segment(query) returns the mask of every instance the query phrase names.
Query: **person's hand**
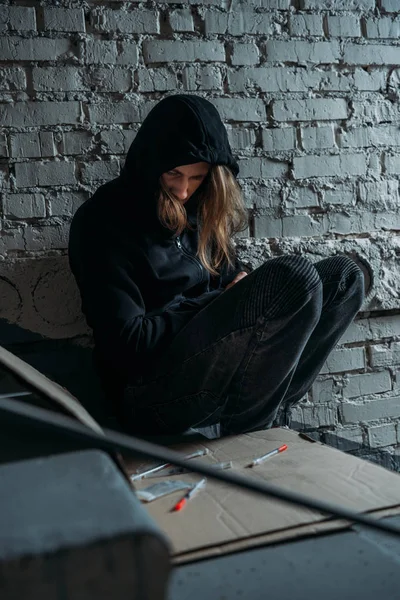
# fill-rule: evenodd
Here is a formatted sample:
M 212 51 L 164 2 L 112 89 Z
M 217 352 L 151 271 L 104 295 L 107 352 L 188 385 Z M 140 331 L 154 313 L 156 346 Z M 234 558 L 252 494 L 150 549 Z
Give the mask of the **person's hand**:
M 244 271 L 240 271 L 236 276 L 233 281 L 228 284 L 225 288 L 225 290 L 228 290 L 230 288 L 243 278 L 248 275 L 248 273 Z

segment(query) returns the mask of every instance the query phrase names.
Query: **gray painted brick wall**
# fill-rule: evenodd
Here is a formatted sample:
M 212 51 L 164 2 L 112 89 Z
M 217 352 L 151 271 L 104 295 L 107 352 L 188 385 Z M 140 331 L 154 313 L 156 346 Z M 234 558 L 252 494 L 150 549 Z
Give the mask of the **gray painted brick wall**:
M 375 272 L 375 291 L 326 363 L 312 389 L 293 414 L 295 425 L 325 442 L 398 469 L 400 452 L 400 268 L 398 263 L 400 221 L 399 198 L 400 156 L 400 6 L 398 0 L 248 0 L 232 9 L 229 0 L 112 1 L 79 3 L 74 0 L 46 1 L 11 0 L 0 8 L 0 182 L 1 186 L 0 241 L 0 316 L 51 338 L 90 340 L 90 335 L 82 319 L 76 290 L 65 263 L 69 221 L 76 209 L 99 184 L 117 175 L 129 146 L 148 111 L 163 95 L 176 92 L 198 92 L 214 102 L 226 123 L 230 140 L 241 165 L 240 178 L 250 216 L 248 231 L 237 240 L 241 258 L 254 267 L 266 259 L 282 253 L 299 252 L 314 260 L 339 252 L 357 252 L 369 260 Z M 49 273 L 57 285 L 44 284 Z

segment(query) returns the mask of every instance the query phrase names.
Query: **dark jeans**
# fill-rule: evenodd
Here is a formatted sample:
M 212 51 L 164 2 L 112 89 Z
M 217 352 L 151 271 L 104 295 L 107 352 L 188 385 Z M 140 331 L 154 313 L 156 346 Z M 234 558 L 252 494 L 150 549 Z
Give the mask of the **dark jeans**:
M 125 428 L 133 433 L 145 435 L 179 433 L 191 428 L 220 423 L 222 435 L 235 434 L 271 427 L 273 423 L 287 423 L 290 408 L 304 396 L 311 386 L 328 356 L 360 308 L 364 297 L 364 282 L 361 270 L 350 258 L 339 255 L 313 264 L 303 257 L 289 255 L 269 260 L 231 288 L 223 292 L 191 320 L 177 335 L 162 360 L 152 366 L 152 373 L 138 384 L 125 388 L 122 411 Z

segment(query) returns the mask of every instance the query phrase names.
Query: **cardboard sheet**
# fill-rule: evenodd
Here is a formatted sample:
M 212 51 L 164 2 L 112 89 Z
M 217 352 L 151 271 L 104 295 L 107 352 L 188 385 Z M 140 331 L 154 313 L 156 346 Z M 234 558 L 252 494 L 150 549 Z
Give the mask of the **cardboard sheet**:
M 174 446 L 174 449 L 186 454 L 203 447 L 210 449 L 210 454 L 199 460 L 209 463 L 233 460 L 233 469 L 252 478 L 260 478 L 269 483 L 315 498 L 338 504 L 359 512 L 375 511 L 397 506 L 400 513 L 400 476 L 381 467 L 302 437 L 296 432 L 282 428 L 197 443 Z M 273 499 L 263 498 L 255 494 L 209 480 L 206 489 L 188 503 L 184 510 L 177 513 L 171 512 L 171 508 L 181 496 L 179 492 L 146 505 L 147 509 L 172 541 L 175 557 L 185 561 L 194 557 L 202 558 L 270 541 L 274 542 L 300 535 L 320 532 L 344 525 L 343 521 L 329 519 L 320 512 L 297 507 Z M 254 468 L 246 467 L 252 459 L 280 446 L 286 442 L 288 449 Z M 145 487 L 164 478 L 140 480 L 134 483 L 137 488 Z M 133 473 L 146 463 L 129 461 L 128 472 Z M 192 474 L 174 476 L 193 482 L 198 481 L 200 477 Z

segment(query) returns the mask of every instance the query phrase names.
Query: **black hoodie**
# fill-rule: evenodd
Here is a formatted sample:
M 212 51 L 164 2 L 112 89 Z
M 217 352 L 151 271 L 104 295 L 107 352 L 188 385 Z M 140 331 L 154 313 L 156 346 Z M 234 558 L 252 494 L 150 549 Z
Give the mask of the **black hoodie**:
M 223 277 L 211 278 L 196 256 L 198 240 L 197 221 L 197 194 L 193 195 L 185 205 L 192 228 L 185 230 L 179 238 L 171 231 L 161 225 L 157 215 L 157 201 L 160 174 L 176 167 L 203 161 L 215 165 L 227 165 L 236 177 L 239 168 L 232 155 L 225 128 L 215 107 L 205 99 L 190 95 L 174 95 L 164 99 L 153 108 L 143 123 L 129 150 L 124 167 L 118 178 L 100 187 L 93 196 L 78 209 L 71 224 L 69 244 L 70 267 L 76 279 L 82 297 L 82 309 L 93 332 L 98 362 L 102 368 L 110 369 L 120 381 L 128 381 L 149 370 L 177 333 L 198 311 L 222 292 L 222 287 L 231 281 L 241 267 L 225 270 Z

